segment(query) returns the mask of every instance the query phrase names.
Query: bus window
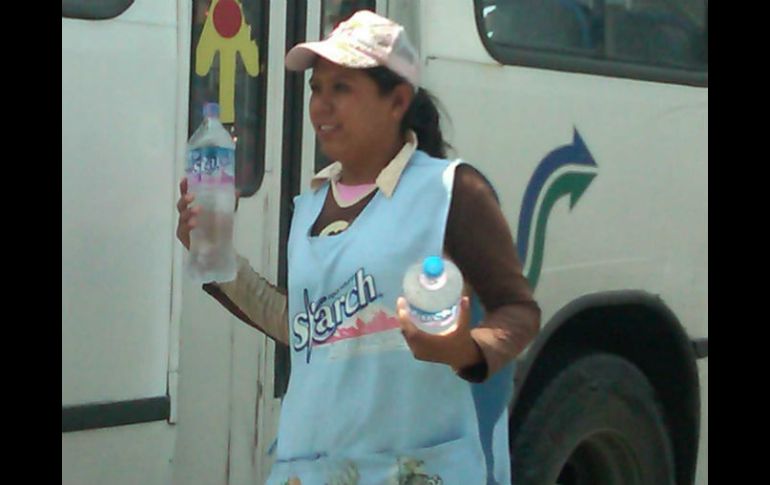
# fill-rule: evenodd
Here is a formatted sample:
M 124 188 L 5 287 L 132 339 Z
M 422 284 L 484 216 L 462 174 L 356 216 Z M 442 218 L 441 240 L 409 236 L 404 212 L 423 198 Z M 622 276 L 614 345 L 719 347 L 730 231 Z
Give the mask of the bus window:
M 376 11 L 376 0 L 323 0 L 322 5 L 322 14 L 321 37 L 324 38 L 341 22 L 345 20 L 358 10 L 367 10 Z
M 707 60 L 706 31 L 706 6 L 702 0 L 648 0 L 642 1 L 608 0 L 605 5 L 606 24 L 607 58 L 653 65 L 677 67 L 689 69 L 705 69 Z
M 600 11 L 591 0 L 511 0 L 494 2 L 486 7 L 484 19 L 488 38 L 498 44 L 564 52 L 570 52 L 590 56 L 599 52 L 602 44 Z
M 221 120 L 236 142 L 236 185 L 244 198 L 256 194 L 264 175 L 266 92 L 266 76 L 269 2 L 265 0 L 197 0 L 193 2 L 189 114 L 189 136 L 202 121 L 202 107 L 207 101 L 220 103 Z
M 483 42 L 492 56 L 501 63 L 656 81 L 701 85 L 707 85 L 708 57 L 707 34 L 707 2 L 703 0 L 476 0 L 477 22 Z
M 91 20 L 101 20 L 115 18 L 127 10 L 134 2 L 134 0 L 104 0 L 100 1 L 86 0 L 62 0 L 62 17 Z

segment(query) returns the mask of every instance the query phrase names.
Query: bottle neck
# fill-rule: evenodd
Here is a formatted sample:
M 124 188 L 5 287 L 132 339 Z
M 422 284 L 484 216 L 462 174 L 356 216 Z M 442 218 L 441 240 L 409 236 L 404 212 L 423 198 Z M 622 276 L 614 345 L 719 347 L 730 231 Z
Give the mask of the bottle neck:
M 443 287 L 447 282 L 447 276 L 445 271 L 442 274 L 434 278 L 423 273 L 419 277 L 420 282 L 423 287 L 429 290 L 435 291 Z

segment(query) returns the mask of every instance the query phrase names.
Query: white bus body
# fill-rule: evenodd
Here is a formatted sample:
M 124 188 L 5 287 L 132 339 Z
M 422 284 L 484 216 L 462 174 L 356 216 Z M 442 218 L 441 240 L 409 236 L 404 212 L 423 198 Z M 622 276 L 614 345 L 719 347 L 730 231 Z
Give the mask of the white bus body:
M 197 46 L 191 32 L 194 16 L 210 0 L 116 0 L 116 12 L 102 19 L 76 18 L 89 9 L 62 9 L 62 481 L 66 485 L 214 485 L 263 483 L 270 466 L 280 407 L 274 343 L 230 314 L 184 275 L 184 250 L 175 237 L 178 184 L 184 173 L 185 144 L 190 132 L 191 73 Z M 518 246 L 526 246 L 525 267 L 544 315 L 542 333 L 517 364 L 516 394 L 511 405 L 513 431 L 523 428 L 542 390 L 576 359 L 593 351 L 615 354 L 642 370 L 657 392 L 673 448 L 678 483 L 708 484 L 708 236 L 708 106 L 707 63 L 704 80 L 678 82 L 656 77 L 591 72 L 591 66 L 565 70 L 529 63 L 502 62 L 491 51 L 482 26 L 493 2 L 461 0 L 377 0 L 369 4 L 407 26 L 424 60 L 423 83 L 445 107 L 444 134 L 457 155 L 477 166 L 494 185 Z M 321 37 L 322 18 L 336 2 L 317 0 L 276 2 L 240 0 L 262 8 L 267 32 L 252 37 L 264 43 L 259 75 L 266 84 L 260 95 L 263 168 L 256 192 L 240 201 L 236 221 L 236 248 L 270 281 L 280 281 L 288 201 L 298 188 L 305 189 L 316 167 L 315 139 L 306 112 L 309 89 L 299 98 L 283 67 L 283 55 L 299 21 L 308 40 Z M 676 387 L 663 376 L 667 371 L 680 379 Z

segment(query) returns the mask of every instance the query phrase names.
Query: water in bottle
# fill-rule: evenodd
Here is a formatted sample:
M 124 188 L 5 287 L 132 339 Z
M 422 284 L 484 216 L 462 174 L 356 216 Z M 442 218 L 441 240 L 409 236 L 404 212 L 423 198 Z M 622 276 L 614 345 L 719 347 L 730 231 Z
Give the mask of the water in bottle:
M 413 265 L 407 270 L 403 282 L 404 296 L 408 304 L 409 316 L 416 327 L 423 331 L 433 334 L 442 334 L 449 333 L 456 328 L 459 314 L 463 285 L 463 279 L 459 270 L 451 261 L 435 256 L 431 256 L 418 263 Z
M 230 135 L 219 120 L 219 106 L 215 103 L 206 103 L 203 108 L 203 121 L 193 134 L 188 142 L 186 175 L 189 189 L 195 196 L 193 204 L 201 207 L 201 213 L 196 217 L 197 224 L 190 234 L 190 249 L 187 262 L 188 273 L 197 282 L 226 282 L 235 279 L 237 269 L 233 240 L 235 197 L 235 178 L 234 174 L 235 144 Z

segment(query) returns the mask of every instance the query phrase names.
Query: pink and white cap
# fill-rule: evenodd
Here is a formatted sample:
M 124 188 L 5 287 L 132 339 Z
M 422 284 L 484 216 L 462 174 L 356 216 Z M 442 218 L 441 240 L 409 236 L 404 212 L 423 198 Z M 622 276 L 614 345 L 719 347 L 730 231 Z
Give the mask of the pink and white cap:
M 319 55 L 340 66 L 360 69 L 384 66 L 406 79 L 416 90 L 419 86 L 419 57 L 417 51 L 408 39 L 406 31 L 401 25 L 367 10 L 362 10 L 357 12 L 347 20 L 339 24 L 325 40 L 316 42 L 307 42 L 296 45 L 286 54 L 285 63 L 288 70 L 299 71 L 311 68 Z

